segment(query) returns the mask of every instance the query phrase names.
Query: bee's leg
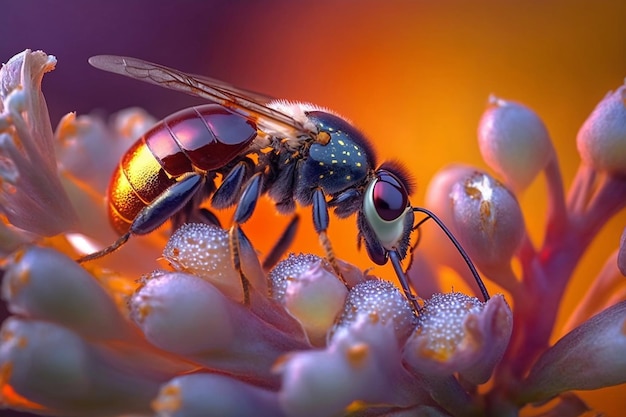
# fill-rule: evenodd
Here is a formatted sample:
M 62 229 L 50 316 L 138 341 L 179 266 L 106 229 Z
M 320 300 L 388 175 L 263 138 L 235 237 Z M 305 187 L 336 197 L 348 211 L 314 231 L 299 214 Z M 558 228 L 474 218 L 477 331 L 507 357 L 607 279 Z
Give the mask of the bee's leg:
M 263 270 L 267 271 L 277 264 L 291 245 L 295 237 L 299 223 L 299 216 L 295 214 L 283 232 L 266 257 L 262 264 Z
M 199 208 L 196 215 L 201 223 L 209 224 L 214 225 L 220 228 L 222 228 L 221 223 L 218 217 L 211 211 L 205 208 Z
M 217 226 L 217 227 L 222 228 L 221 222 L 214 212 L 203 207 L 199 207 L 199 203 L 195 201 L 195 197 L 178 213 L 172 217 L 171 221 L 172 223 L 172 230 L 176 230 L 184 224 L 189 223 L 199 223 Z
M 337 262 L 330 240 L 327 235 L 327 231 L 329 223 L 329 216 L 328 207 L 324 193 L 321 189 L 318 188 L 314 191 L 313 196 L 312 207 L 314 227 L 319 237 L 320 243 L 325 252 L 326 258 L 333 268 L 336 274 L 343 280 L 342 274 Z
M 251 216 L 255 208 L 263 188 L 263 180 L 262 173 L 260 172 L 251 177 L 245 185 L 234 214 L 233 224 L 229 231 L 229 237 L 232 261 L 235 269 L 240 275 L 244 296 L 244 304 L 249 304 L 250 300 L 249 289 L 250 284 L 243 271 L 241 261 L 241 255 L 242 239 L 249 243 L 241 230 L 240 225 L 247 221 Z
M 241 191 L 245 181 L 249 178 L 249 173 L 251 173 L 253 169 L 252 162 L 246 158 L 235 165 L 224 177 L 221 183 L 217 189 L 213 194 L 211 198 L 211 206 L 219 210 L 233 206 L 241 194 Z
M 200 223 L 214 225 L 221 228 L 221 223 L 218 217 L 211 211 L 201 206 L 208 196 L 215 192 L 216 188 L 214 179 L 215 175 L 209 172 L 204 178 L 204 186 L 188 201 L 184 207 L 171 218 L 171 226 L 172 230 L 176 230 L 184 224 L 187 223 Z
M 77 262 L 81 263 L 93 260 L 99 258 L 115 251 L 127 241 L 131 235 L 141 235 L 150 233 L 156 229 L 181 210 L 199 190 L 203 182 L 202 174 L 190 173 L 172 185 L 164 191 L 152 202 L 141 210 L 134 219 L 128 232 L 111 245 L 97 252 L 79 258 Z
M 404 270 L 402 269 L 400 256 L 397 251 L 391 249 L 388 253 L 393 267 L 397 275 L 398 279 L 400 283 L 405 296 L 411 304 L 414 312 L 419 315 L 421 311 L 421 306 L 420 306 L 416 297 L 411 290 L 409 285 L 409 281 Z

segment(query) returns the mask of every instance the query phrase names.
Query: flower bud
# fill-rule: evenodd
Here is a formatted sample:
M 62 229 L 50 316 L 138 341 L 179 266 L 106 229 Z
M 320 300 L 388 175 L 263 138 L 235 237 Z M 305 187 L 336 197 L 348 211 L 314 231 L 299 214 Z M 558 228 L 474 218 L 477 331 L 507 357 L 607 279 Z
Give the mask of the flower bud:
M 280 402 L 287 415 L 300 417 L 317 416 L 344 415 L 347 407 L 357 399 L 369 404 L 393 404 L 399 407 L 406 407 L 427 402 L 427 395 L 414 377 L 407 372 L 402 363 L 400 349 L 392 322 L 383 323 L 374 316 L 358 315 L 357 321 L 337 329 L 326 349 L 304 351 L 290 354 L 276 366 L 276 370 L 282 374 L 282 385 L 279 395 Z
M 2 379 L 3 405 L 10 404 L 13 397 L 3 394 L 11 392 L 27 400 L 16 404 L 22 407 L 36 406 L 35 412 L 48 415 L 81 416 L 87 415 L 98 416 L 149 412 L 149 404 L 157 393 L 159 385 L 175 376 L 174 372 L 163 372 L 157 368 L 157 362 L 152 362 L 153 357 L 146 358 L 137 352 L 128 356 L 120 349 L 88 343 L 72 331 L 53 323 L 9 318 L 3 324 L 0 333 L 0 367 L 3 371 Z
M 433 176 L 427 187 L 425 197 L 425 206 L 434 211 L 443 223 L 451 227 L 453 221 L 452 206 L 450 203 L 450 195 L 454 184 L 463 182 L 477 172 L 477 169 L 471 166 L 459 164 L 451 164 L 440 170 Z M 460 261 L 459 265 L 463 262 L 458 255 L 456 248 L 451 244 L 444 244 L 449 240 L 444 234 L 432 232 L 430 233 L 424 233 L 420 240 L 420 249 L 428 254 L 428 259 L 437 264 L 443 264 L 450 265 L 453 260 Z M 460 265 L 464 269 L 467 267 Z
M 249 308 L 226 297 L 210 283 L 195 276 L 179 272 L 153 274 L 136 293 L 130 301 L 131 316 L 151 343 L 167 351 L 183 355 L 208 367 L 256 378 L 270 378 L 270 368 L 279 356 L 291 350 L 309 347 L 299 339 L 283 332 L 252 313 Z
M 413 311 L 408 301 L 400 292 L 397 287 L 389 282 L 377 279 L 370 279 L 356 285 L 350 291 L 342 314 L 337 322 L 337 329 L 351 326 L 363 317 L 365 317 L 374 322 L 379 322 L 384 325 L 390 325 L 394 329 L 397 340 L 402 343 L 414 329 L 416 321 Z
M 243 300 L 243 290 L 240 277 L 232 263 L 228 232 L 214 225 L 194 223 L 189 223 L 183 225 L 172 234 L 163 252 L 163 256 L 176 270 L 189 273 L 199 277 L 213 284 L 225 295 L 235 300 Z
M 93 277 L 71 259 L 52 249 L 37 247 L 31 247 L 15 254 L 9 261 L 2 284 L 2 296 L 7 301 L 10 312 L 30 318 L 50 321 L 67 327 L 86 337 L 99 340 L 113 339 L 123 339 L 132 333 L 129 324 L 121 314 L 107 292 Z
M 626 175 L 626 106 L 624 101 L 626 97 L 626 86 L 622 86 L 615 91 L 608 93 L 592 112 L 583 124 L 577 135 L 577 143 L 579 154 L 584 162 L 599 171 L 604 171 L 610 174 L 622 176 Z
M 496 295 L 485 303 L 461 293 L 449 293 L 445 294 L 436 294 L 426 301 L 419 315 L 417 328 L 406 343 L 404 357 L 407 364 L 416 372 L 428 378 L 429 375 L 440 377 L 459 373 L 468 381 L 474 384 L 480 384 L 486 382 L 505 351 L 512 331 L 512 312 L 501 295 Z
M 208 350 L 227 350 L 233 342 L 233 326 L 228 310 L 227 299 L 211 285 L 198 278 L 182 273 L 172 273 L 162 274 L 154 273 L 134 295 L 130 301 L 131 317 L 141 328 L 148 340 L 157 346 L 168 351 L 186 355 Z
M 322 346 L 325 342 L 327 332 L 331 328 L 343 306 L 348 292 L 347 288 L 333 272 L 331 267 L 320 258 L 314 255 L 307 254 L 305 255 L 291 255 L 277 265 L 270 274 L 270 280 L 272 284 L 272 294 L 303 326 L 309 338 L 314 345 Z
M 554 150 L 547 130 L 544 124 L 534 111 L 519 103 L 502 100 L 493 96 L 489 99 L 490 104 L 480 120 L 478 131 L 478 141 L 482 157 L 490 167 L 505 179 L 506 183 L 511 185 L 515 190 L 522 191 L 527 187 L 554 156 Z
M 55 136 L 59 146 L 57 150 L 60 164 L 64 172 L 80 179 L 81 183 L 86 183 L 94 190 L 101 195 L 105 193 L 110 180 L 111 174 L 120 162 L 120 158 L 133 142 L 149 129 L 157 121 L 142 109 L 130 108 L 119 112 L 111 117 L 112 121 L 108 126 L 100 117 L 89 115 L 82 115 L 77 117 L 75 113 L 69 113 L 62 118 L 55 131 Z
M 510 263 L 513 256 L 519 247 L 525 234 L 524 220 L 518 203 L 514 195 L 500 183 L 486 173 L 475 172 L 470 176 L 466 177 L 464 181 L 455 183 L 452 187 L 450 197 L 452 204 L 452 228 L 470 257 L 478 267 L 493 279 L 497 280 L 500 274 L 504 276 L 510 271 Z
M 158 397 L 152 403 L 154 410 L 160 415 L 171 417 L 202 417 L 211 416 L 232 417 L 247 416 L 270 417 L 280 417 L 285 414 L 280 408 L 277 394 L 272 392 L 223 375 L 202 373 L 177 377 L 161 387 Z

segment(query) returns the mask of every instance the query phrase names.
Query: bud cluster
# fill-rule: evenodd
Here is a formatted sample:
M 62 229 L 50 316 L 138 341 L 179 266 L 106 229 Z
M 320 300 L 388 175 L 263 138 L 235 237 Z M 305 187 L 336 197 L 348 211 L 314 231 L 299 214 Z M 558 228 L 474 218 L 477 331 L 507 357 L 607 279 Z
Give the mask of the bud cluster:
M 266 271 L 250 243 L 213 224 L 185 223 L 172 232 L 159 230 L 146 237 L 133 236 L 124 248 L 86 266 L 76 263 L 77 254 L 96 250 L 116 238 L 104 221 L 106 184 L 119 156 L 154 120 L 139 108 L 120 112 L 108 125 L 96 117 L 67 115 L 53 134 L 40 86 L 43 74 L 54 68 L 55 57 L 27 50 L 8 61 L 0 71 L 0 240 L 2 263 L 2 296 L 11 314 L 0 328 L 0 406 L 51 416 L 132 416 L 136 417 L 239 416 L 419 416 L 516 415 L 521 409 L 547 403 L 545 415 L 579 416 L 587 407 L 574 391 L 589 390 L 626 383 L 626 294 L 623 283 L 626 272 L 626 232 L 592 282 L 556 343 L 550 344 L 564 292 L 581 257 L 602 226 L 626 205 L 626 113 L 623 86 L 607 96 L 585 121 L 576 139 L 582 162 L 567 195 L 547 127 L 533 110 L 519 103 L 492 98 L 478 127 L 478 143 L 486 164 L 493 172 L 457 163 L 446 167 L 431 180 L 425 203 L 450 230 L 489 285 L 505 291 L 483 302 L 472 295 L 474 280 L 457 248 L 421 224 L 407 275 L 420 298 L 415 308 L 394 285 L 341 260 L 330 261 L 312 254 L 290 254 Z M 536 246 L 527 235 L 520 195 L 542 172 L 547 182 L 548 204 L 544 242 Z M 449 291 L 441 278 L 453 271 L 469 284 L 468 291 Z

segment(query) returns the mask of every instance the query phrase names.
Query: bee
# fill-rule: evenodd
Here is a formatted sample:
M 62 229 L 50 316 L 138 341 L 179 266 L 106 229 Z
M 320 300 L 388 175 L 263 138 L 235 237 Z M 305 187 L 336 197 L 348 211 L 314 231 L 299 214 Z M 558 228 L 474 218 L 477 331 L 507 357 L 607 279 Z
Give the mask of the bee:
M 427 209 L 410 206 L 411 181 L 398 163 L 388 162 L 378 165 L 373 147 L 364 134 L 343 118 L 331 111 L 311 104 L 278 100 L 242 89 L 215 79 L 187 74 L 181 71 L 130 57 L 102 55 L 89 58 L 93 67 L 206 99 L 211 103 L 182 110 L 163 119 L 136 141 L 122 158 L 112 177 L 108 192 L 108 212 L 111 223 L 121 237 L 109 247 L 78 259 L 82 263 L 101 257 L 119 248 L 132 236 L 150 233 L 171 218 L 182 223 L 199 210 L 200 203 L 210 197 L 211 208 L 220 209 L 235 206 L 231 238 L 236 244 L 244 237 L 239 226 L 251 217 L 260 195 L 267 194 L 281 214 L 293 213 L 297 204 L 312 207 L 313 224 L 329 262 L 339 271 L 327 232 L 329 225 L 329 208 L 341 219 L 356 214 L 359 245 L 363 244 L 371 260 L 379 266 L 391 262 L 405 294 L 417 313 L 419 306 L 400 262 L 410 253 L 410 236 L 424 220 L 433 219 L 453 242 L 465 260 L 476 280 L 485 300 L 490 298 L 481 278 L 463 248 L 439 218 Z M 211 222 L 218 221 L 212 213 L 205 209 L 201 213 Z M 425 214 L 425 219 L 415 225 L 414 211 Z M 285 249 L 290 239 L 281 239 L 281 249 Z

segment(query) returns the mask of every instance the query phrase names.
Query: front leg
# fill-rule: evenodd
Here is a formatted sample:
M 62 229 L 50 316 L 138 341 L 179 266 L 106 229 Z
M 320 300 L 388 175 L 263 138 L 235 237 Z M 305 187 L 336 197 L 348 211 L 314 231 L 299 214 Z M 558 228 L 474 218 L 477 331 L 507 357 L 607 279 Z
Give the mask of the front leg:
M 347 285 L 343 278 L 333 250 L 330 240 L 327 235 L 327 231 L 329 223 L 329 216 L 328 207 L 324 193 L 320 188 L 316 188 L 313 194 L 312 207 L 313 220 L 314 226 L 319 238 L 320 243 L 325 252 L 325 256 L 327 260 L 333 268 L 335 272 L 341 279 Z

